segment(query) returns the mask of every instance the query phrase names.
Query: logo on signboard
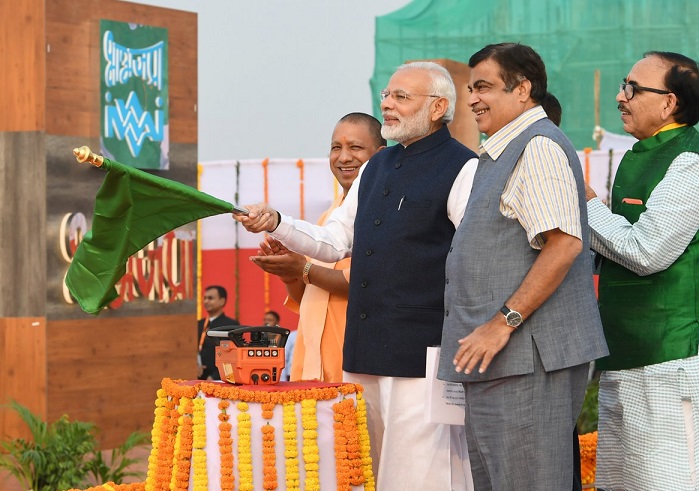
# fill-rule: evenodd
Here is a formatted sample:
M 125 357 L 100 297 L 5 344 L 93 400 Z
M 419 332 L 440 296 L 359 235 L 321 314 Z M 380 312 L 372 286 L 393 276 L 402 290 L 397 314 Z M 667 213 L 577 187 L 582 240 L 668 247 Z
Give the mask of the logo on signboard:
M 184 300 L 193 299 L 195 290 L 194 277 L 194 260 L 195 232 L 179 229 L 167 233 L 129 258 L 125 267 L 125 273 L 115 286 L 119 297 L 109 304 L 109 309 L 118 309 L 125 303 L 133 301 L 140 297 L 154 302 L 167 303 Z M 70 264 L 84 234 L 88 231 L 87 220 L 83 213 L 66 213 L 60 222 L 59 241 L 60 256 L 66 264 Z M 69 304 L 75 303 L 63 279 L 62 284 L 62 295 L 65 302 Z
M 101 40 L 101 125 L 100 141 L 102 154 L 121 163 L 143 169 L 169 169 L 168 96 L 168 44 L 167 29 L 103 20 L 100 24 Z

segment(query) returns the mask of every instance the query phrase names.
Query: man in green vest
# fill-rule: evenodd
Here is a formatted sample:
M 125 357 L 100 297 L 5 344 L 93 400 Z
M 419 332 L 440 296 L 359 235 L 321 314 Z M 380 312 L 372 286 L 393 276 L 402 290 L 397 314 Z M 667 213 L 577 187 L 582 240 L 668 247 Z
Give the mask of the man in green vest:
M 587 188 L 589 222 L 592 230 L 592 247 L 604 257 L 599 280 L 599 306 L 610 354 L 596 363 L 602 372 L 599 394 L 599 431 L 596 486 L 609 491 L 664 489 L 677 491 L 698 489 L 697 466 L 699 453 L 699 261 L 699 134 L 693 127 L 699 120 L 699 71 L 696 62 L 680 54 L 665 52 L 648 52 L 635 64 L 622 84 L 616 98 L 625 130 L 639 140 L 623 158 L 615 177 L 610 210 Z

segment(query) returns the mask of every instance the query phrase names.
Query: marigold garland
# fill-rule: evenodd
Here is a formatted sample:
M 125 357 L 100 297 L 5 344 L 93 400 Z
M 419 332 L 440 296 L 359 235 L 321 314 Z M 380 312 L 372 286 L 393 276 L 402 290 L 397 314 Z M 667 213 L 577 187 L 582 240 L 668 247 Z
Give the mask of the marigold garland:
M 161 439 L 167 432 L 164 427 L 166 425 L 165 421 L 169 414 L 169 409 L 166 407 L 168 399 L 165 389 L 160 388 L 157 392 L 157 397 L 155 403 L 154 422 L 151 434 L 151 441 L 152 447 L 148 459 L 148 466 L 146 483 L 150 483 L 146 488 L 147 491 L 154 491 L 162 487 L 155 488 L 158 481 L 159 464 L 158 457 L 160 455 Z
M 148 472 L 146 482 L 118 485 L 107 483 L 85 491 L 168 491 L 186 490 L 189 485 L 190 467 L 194 466 L 194 489 L 198 491 L 208 488 L 205 446 L 206 442 L 204 396 L 219 397 L 219 444 L 221 463 L 221 491 L 235 491 L 232 427 L 227 410 L 231 400 L 238 400 L 238 440 L 240 491 L 252 491 L 253 485 L 251 443 L 251 424 L 247 403 L 262 404 L 263 417 L 271 421 L 276 404 L 283 406 L 283 427 L 285 472 L 285 482 L 287 491 L 300 491 L 296 403 L 301 403 L 303 435 L 303 454 L 306 476 L 305 489 L 311 491 L 320 490 L 316 402 L 336 399 L 340 395 L 356 394 L 356 409 L 351 398 L 345 398 L 335 409 L 336 446 L 335 451 L 338 462 L 338 489 L 346 490 L 348 485 L 364 482 L 365 491 L 375 491 L 375 483 L 371 465 L 369 438 L 366 417 L 366 405 L 361 393 L 364 389 L 358 384 L 346 384 L 336 387 L 309 388 L 275 392 L 247 390 L 237 386 L 206 382 L 191 383 L 165 378 L 157 395 L 152 437 L 152 449 L 148 459 Z M 262 428 L 263 439 L 264 489 L 277 490 L 275 428 L 269 423 Z
M 268 423 L 262 427 L 262 441 L 263 463 L 263 488 L 266 490 L 276 490 L 278 486 L 276 469 L 275 440 L 275 428 Z
M 148 459 L 148 468 L 146 484 L 146 491 L 169 491 L 169 487 L 173 469 L 174 442 L 175 436 L 175 425 L 179 414 L 175 406 L 175 401 L 169 397 L 164 389 L 160 389 L 157 393 L 155 419 L 151 438 L 152 444 L 152 449 Z
M 189 486 L 189 479 L 190 473 L 193 441 L 192 400 L 187 397 L 181 397 L 178 409 L 180 415 L 178 419 L 178 430 L 175 440 L 173 466 L 173 470 L 170 482 L 170 489 L 173 491 L 187 491 Z
M 370 453 L 370 441 L 368 429 L 366 402 L 361 391 L 361 387 L 356 393 L 357 407 L 356 415 L 357 419 L 357 429 L 359 436 L 360 457 L 362 462 L 363 475 L 365 480 L 364 485 L 365 491 L 375 491 L 375 482 L 372 465 L 372 459 Z
M 598 433 L 596 430 L 595 432 L 579 435 L 581 466 L 581 476 L 583 485 L 594 485 L 596 472 L 596 453 L 597 447 Z
M 319 401 L 327 401 L 337 398 L 339 394 L 345 395 L 362 392 L 363 388 L 360 384 L 345 383 L 336 387 L 325 387 L 298 389 L 278 392 L 270 392 L 245 389 L 239 386 L 202 381 L 190 386 L 181 387 L 178 383 L 183 382 L 169 379 L 164 379 L 162 383 L 164 388 L 168 394 L 174 397 L 184 394 L 193 399 L 200 390 L 204 395 L 224 399 L 237 400 L 249 403 L 273 403 L 279 405 L 291 401 L 298 403 L 306 399 L 313 399 Z
M 303 432 L 303 448 L 304 468 L 306 472 L 304 489 L 307 491 L 320 491 L 319 472 L 319 463 L 320 459 L 317 441 L 317 432 L 318 424 L 316 410 L 317 401 L 314 399 L 305 399 L 301 401 L 302 424 Z
M 298 451 L 297 428 L 297 420 L 295 404 L 293 401 L 283 402 L 283 423 L 285 468 L 286 472 L 285 477 L 286 491 L 300 491 L 300 481 Z
M 340 402 L 333 405 L 335 423 L 334 423 L 336 438 L 336 457 L 338 454 L 338 450 L 341 458 L 339 462 L 340 466 L 338 469 L 338 486 L 347 480 L 346 489 L 349 489 L 349 485 L 355 486 L 363 484 L 365 480 L 362 467 L 363 467 L 357 424 L 357 417 L 354 400 L 349 398 L 345 398 Z M 338 430 L 341 435 L 341 441 L 338 441 Z M 340 469 L 347 474 L 340 476 Z M 339 444 L 343 448 L 337 448 Z
M 144 482 L 125 484 L 116 484 L 110 481 L 101 485 L 96 486 L 88 488 L 83 491 L 146 491 L 146 483 Z M 79 491 L 81 490 L 75 489 L 67 491 Z
M 173 473 L 175 454 L 175 442 L 178 431 L 179 411 L 177 405 L 177 399 L 169 396 L 167 407 L 169 411 L 169 420 L 168 437 L 166 443 L 167 447 L 166 451 L 162 452 L 160 459 L 163 462 L 162 467 L 165 471 L 161 476 L 162 481 L 160 483 L 163 491 L 169 491 L 171 478 Z
M 239 491 L 253 491 L 254 487 L 253 480 L 253 474 L 251 444 L 251 418 L 247 411 L 249 406 L 246 402 L 239 402 L 236 406 L 239 412 L 237 416 L 238 424 L 238 468 L 240 480 Z
M 345 408 L 342 403 L 335 403 L 333 406 L 334 416 L 333 414 L 334 444 L 336 463 L 336 487 L 338 491 L 351 491 L 349 475 L 349 463 L 347 455 L 347 437 L 345 433 L 343 422 Z
M 268 420 L 266 425 L 262 427 L 262 440 L 263 462 L 263 488 L 266 490 L 276 490 L 278 486 L 276 467 L 276 453 L 275 430 L 274 426 L 270 425 Z M 275 405 L 274 403 L 262 403 L 262 415 L 264 419 L 270 420 L 273 418 Z
M 192 459 L 194 468 L 193 487 L 193 491 L 208 491 L 208 480 L 206 450 L 206 427 L 205 400 L 198 396 L 193 402 L 193 413 L 192 417 L 193 431 L 193 448 Z
M 221 473 L 220 482 L 221 491 L 233 491 L 235 481 L 234 472 L 233 446 L 232 433 L 232 426 L 229 422 L 229 416 L 226 411 L 230 405 L 230 401 L 223 399 L 219 401 L 218 407 L 221 412 L 219 415 L 219 438 L 220 460 L 220 469 Z
M 271 402 L 266 402 L 261 405 L 262 413 L 262 417 L 265 419 L 269 420 L 273 418 L 274 413 L 274 409 L 276 404 Z
M 181 385 L 182 380 L 177 380 L 177 381 L 167 378 L 166 378 L 161 381 L 162 388 L 166 391 L 169 396 L 178 400 L 184 397 L 192 399 L 196 396 L 199 391 L 199 384 L 195 385 Z

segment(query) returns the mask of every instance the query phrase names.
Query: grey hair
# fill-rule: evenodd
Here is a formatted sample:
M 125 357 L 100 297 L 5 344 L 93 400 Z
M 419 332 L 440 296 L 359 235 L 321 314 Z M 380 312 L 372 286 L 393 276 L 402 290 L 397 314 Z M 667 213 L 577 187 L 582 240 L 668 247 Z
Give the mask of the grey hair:
M 431 90 L 433 95 L 438 95 L 448 100 L 448 107 L 442 118 L 442 122 L 446 124 L 453 121 L 456 103 L 456 89 L 452 77 L 446 68 L 434 62 L 424 61 L 417 61 L 403 64 L 396 68 L 395 72 L 406 69 L 419 69 L 429 71 L 432 81 Z

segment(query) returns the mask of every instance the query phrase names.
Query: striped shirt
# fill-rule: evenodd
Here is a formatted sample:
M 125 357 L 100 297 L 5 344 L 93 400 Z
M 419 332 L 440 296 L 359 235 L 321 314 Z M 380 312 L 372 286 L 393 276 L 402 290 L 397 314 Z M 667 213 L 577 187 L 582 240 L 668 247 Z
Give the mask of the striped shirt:
M 699 154 L 685 151 L 675 158 L 664 177 L 652 192 L 646 203 L 646 209 L 635 224 L 631 224 L 622 216 L 613 214 L 597 197 L 588 201 L 588 219 L 592 230 L 591 247 L 606 257 L 641 276 L 652 274 L 666 269 L 675 262 L 687 247 L 699 228 Z
M 532 248 L 541 249 L 545 242 L 542 233 L 557 228 L 570 235 L 581 239 L 582 235 L 578 197 L 575 180 L 566 154 L 559 145 L 547 137 L 536 136 L 527 144 L 506 185 L 500 200 L 500 210 L 504 217 L 518 220 L 526 232 Z M 504 151 L 509 143 L 534 122 L 547 117 L 545 112 L 541 106 L 536 106 L 522 114 L 494 134 L 481 145 L 480 151 L 488 153 L 495 162 Z

